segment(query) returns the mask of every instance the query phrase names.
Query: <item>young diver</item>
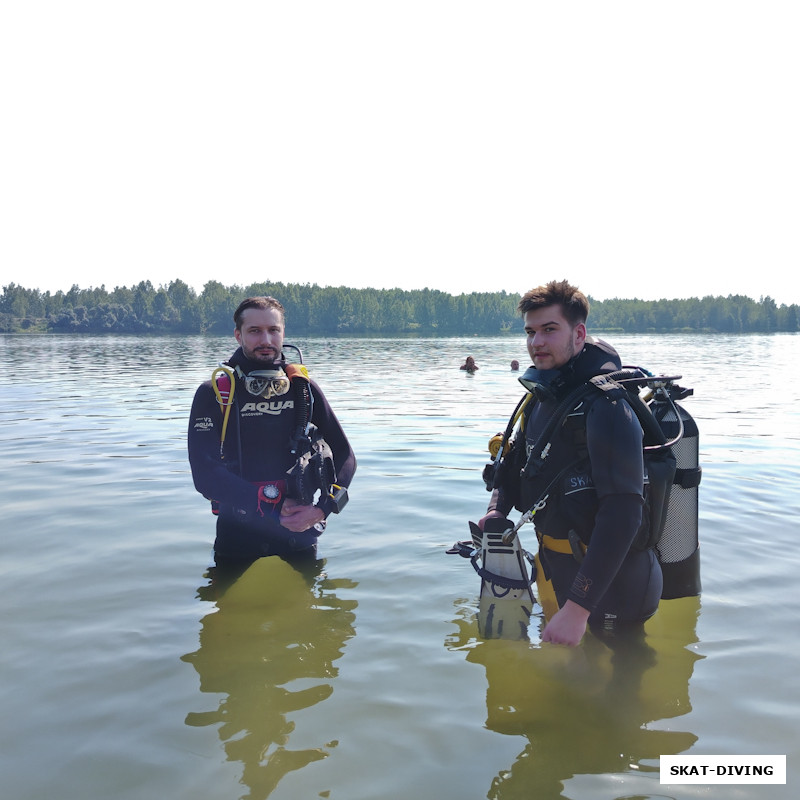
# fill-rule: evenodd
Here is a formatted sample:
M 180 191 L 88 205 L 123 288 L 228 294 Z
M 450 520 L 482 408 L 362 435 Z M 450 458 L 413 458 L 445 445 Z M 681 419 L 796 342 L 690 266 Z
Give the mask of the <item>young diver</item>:
M 558 608 L 545 624 L 542 641 L 573 646 L 579 643 L 589 625 L 607 628 L 646 621 L 657 609 L 662 589 L 662 571 L 653 547 L 637 547 L 637 535 L 643 527 L 644 484 L 643 430 L 626 398 L 606 399 L 601 392 L 586 398 L 581 412 L 586 441 L 579 445 L 569 425 L 548 429 L 565 397 L 593 376 L 618 370 L 622 364 L 611 346 L 587 336 L 586 323 L 589 305 L 585 295 L 565 281 L 554 281 L 525 293 L 519 303 L 533 366 L 523 377 L 534 390 L 535 398 L 523 417 L 523 428 L 494 478 L 492 498 L 486 515 L 477 523 L 480 530 L 514 527 L 506 520 L 513 507 L 526 512 L 538 503 L 535 519 L 541 565 L 554 590 Z M 527 461 L 541 436 L 547 434 L 551 445 L 537 464 Z

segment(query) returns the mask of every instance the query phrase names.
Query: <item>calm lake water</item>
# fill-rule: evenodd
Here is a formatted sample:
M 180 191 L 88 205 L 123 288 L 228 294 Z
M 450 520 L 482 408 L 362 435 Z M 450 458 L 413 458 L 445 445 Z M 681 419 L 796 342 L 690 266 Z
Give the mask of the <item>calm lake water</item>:
M 0 755 L 3 796 L 13 800 L 169 798 L 175 800 L 414 798 L 418 800 L 678 798 L 794 798 L 800 766 L 798 533 L 800 512 L 800 336 L 608 335 L 627 363 L 681 375 L 696 394 L 683 403 L 700 426 L 702 597 L 664 602 L 647 627 L 647 648 L 614 653 L 591 636 L 574 650 L 539 644 L 539 617 L 530 623 L 530 641 L 481 640 L 476 617 L 479 580 L 465 560 L 444 553 L 484 511 L 488 497 L 481 480 L 488 438 L 502 428 L 522 391 L 508 363 L 527 360 L 521 337 L 421 339 L 295 339 L 343 423 L 360 461 L 349 505 L 321 537 L 316 574 L 302 576 L 281 561 L 265 558 L 227 591 L 208 576 L 215 519 L 193 487 L 184 448 L 189 408 L 195 388 L 235 346 L 232 338 L 0 336 L 0 355 L 7 371 L 0 390 L 0 438 L 4 608 L 2 628 Z M 787 754 L 787 786 L 669 786 L 658 783 L 660 754 Z M 481 368 L 471 377 L 457 368 L 470 353 Z M 522 543 L 533 549 L 532 528 L 525 527 Z

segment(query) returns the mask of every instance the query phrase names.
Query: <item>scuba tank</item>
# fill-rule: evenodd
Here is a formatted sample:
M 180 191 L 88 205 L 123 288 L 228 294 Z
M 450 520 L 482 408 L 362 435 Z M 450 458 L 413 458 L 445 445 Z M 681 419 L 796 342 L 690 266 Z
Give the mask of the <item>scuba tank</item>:
M 669 494 L 663 531 L 656 547 L 656 553 L 662 568 L 663 578 L 662 600 L 699 595 L 701 591 L 698 525 L 698 488 L 702 473 L 699 463 L 699 432 L 696 422 L 676 400 L 692 395 L 692 390 L 672 384 L 656 391 L 649 407 L 668 440 L 677 440 L 670 446 L 676 459 L 676 474 Z

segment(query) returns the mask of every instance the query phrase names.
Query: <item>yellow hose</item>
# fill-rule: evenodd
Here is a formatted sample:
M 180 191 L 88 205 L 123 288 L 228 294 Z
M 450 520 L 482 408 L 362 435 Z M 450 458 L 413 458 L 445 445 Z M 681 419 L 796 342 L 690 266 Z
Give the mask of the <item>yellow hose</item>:
M 222 364 L 213 371 L 211 381 L 218 402 L 223 409 L 223 421 L 220 442 L 220 456 L 223 457 L 223 448 L 231 407 L 233 403 L 235 384 L 235 378 L 233 370 L 227 366 Z M 227 400 L 223 397 L 217 383 L 217 378 L 219 374 L 226 374 L 230 381 L 230 388 Z
M 494 461 L 498 455 L 501 444 L 504 438 L 504 434 L 497 434 L 490 439 L 488 447 L 491 456 Z M 513 431 L 522 415 L 528 403 L 533 395 L 529 392 L 523 400 L 516 412 L 509 427 L 508 431 Z M 509 443 L 507 440 L 501 455 L 505 456 L 509 448 Z

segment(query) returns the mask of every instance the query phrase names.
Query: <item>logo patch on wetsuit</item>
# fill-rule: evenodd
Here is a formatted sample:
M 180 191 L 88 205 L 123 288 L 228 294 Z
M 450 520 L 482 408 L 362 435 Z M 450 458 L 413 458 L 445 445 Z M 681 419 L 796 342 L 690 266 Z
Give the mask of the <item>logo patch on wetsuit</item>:
M 564 490 L 565 494 L 569 494 L 594 488 L 592 477 L 587 470 L 586 472 L 574 473 L 566 478 L 564 486 Z
M 590 589 L 592 584 L 592 580 L 586 578 L 580 571 L 576 576 L 573 582 L 572 589 L 573 592 L 582 597 L 586 596 Z
M 214 425 L 212 419 L 209 417 L 199 417 L 195 419 L 194 430 L 208 430 L 213 429 Z
M 260 414 L 265 414 L 278 415 L 285 410 L 294 408 L 294 400 L 286 400 L 284 401 L 277 401 L 253 403 L 246 403 L 241 410 L 241 416 L 256 416 Z

